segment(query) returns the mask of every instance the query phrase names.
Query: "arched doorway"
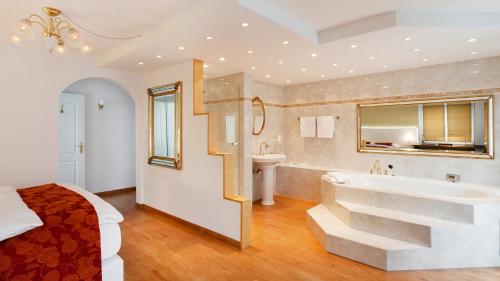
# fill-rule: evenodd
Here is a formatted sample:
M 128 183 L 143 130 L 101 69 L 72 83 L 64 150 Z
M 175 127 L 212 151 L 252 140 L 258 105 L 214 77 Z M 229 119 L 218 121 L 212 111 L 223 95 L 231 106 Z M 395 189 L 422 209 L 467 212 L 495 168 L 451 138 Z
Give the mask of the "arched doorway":
M 130 95 L 121 87 L 110 80 L 98 78 L 87 78 L 75 82 L 70 85 L 59 95 L 59 182 L 73 184 L 95 193 L 134 187 L 136 182 L 135 123 L 135 113 L 134 102 Z

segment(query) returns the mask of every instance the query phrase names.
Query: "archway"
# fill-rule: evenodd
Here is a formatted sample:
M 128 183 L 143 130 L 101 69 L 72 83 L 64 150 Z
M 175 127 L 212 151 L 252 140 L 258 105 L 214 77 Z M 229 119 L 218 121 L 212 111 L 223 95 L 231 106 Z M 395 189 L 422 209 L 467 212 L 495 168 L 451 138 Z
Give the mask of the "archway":
M 60 182 L 78 185 L 91 192 L 98 193 L 127 188 L 136 186 L 135 106 L 132 97 L 120 86 L 116 83 L 107 79 L 99 78 L 87 78 L 76 81 L 63 90 L 60 95 L 59 134 L 59 174 L 58 178 Z

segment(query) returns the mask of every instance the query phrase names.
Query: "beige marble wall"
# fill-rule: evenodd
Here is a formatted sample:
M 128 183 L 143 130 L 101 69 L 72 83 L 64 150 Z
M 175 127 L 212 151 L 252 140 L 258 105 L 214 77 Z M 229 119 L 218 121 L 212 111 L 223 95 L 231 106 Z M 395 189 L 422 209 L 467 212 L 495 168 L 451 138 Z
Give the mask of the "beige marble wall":
M 260 144 L 264 142 L 270 145 L 269 152 L 278 152 L 275 143 L 276 136 L 279 135 L 283 140 L 285 133 L 284 129 L 285 119 L 284 108 L 275 105 L 281 105 L 285 103 L 284 87 L 269 83 L 258 81 L 253 81 L 252 86 L 252 96 L 255 97 L 257 96 L 261 98 L 265 104 L 266 116 L 266 125 L 261 135 L 253 135 L 252 141 L 253 143 L 253 154 L 258 154 L 260 149 Z M 282 150 L 285 148 L 283 143 Z
M 233 187 L 235 194 L 243 194 L 243 190 L 244 184 L 242 184 L 243 179 L 241 171 L 242 162 L 241 160 L 243 152 L 241 150 L 241 137 L 242 125 L 240 121 L 243 115 L 240 112 L 240 106 L 238 100 L 240 96 L 243 83 L 243 74 L 232 75 L 206 80 L 204 97 L 205 103 L 205 111 L 217 113 L 217 117 L 218 149 L 222 152 L 234 153 L 235 157 L 233 159 Z M 235 138 L 236 144 L 226 142 L 226 123 L 225 119 L 227 115 L 235 115 L 235 130 L 236 134 Z M 234 101 L 219 103 L 206 103 L 212 101 L 229 99 L 235 99 Z
M 260 146 L 263 142 L 269 144 L 268 152 L 273 153 L 284 153 L 284 137 L 285 133 L 284 129 L 285 119 L 284 108 L 276 105 L 281 105 L 285 103 L 284 87 L 277 85 L 260 81 L 252 81 L 251 86 L 251 93 L 252 97 L 260 97 L 265 104 L 266 116 L 266 123 L 263 132 L 259 135 L 252 135 L 252 154 L 258 154 L 260 151 Z M 262 181 L 262 173 L 253 173 L 253 190 L 252 194 L 253 200 L 261 199 Z M 276 146 L 276 137 L 277 135 L 281 136 L 282 142 L 282 146 Z M 254 166 L 254 171 L 257 169 Z
M 335 104 L 285 108 L 285 150 L 289 161 L 303 162 L 313 165 L 368 171 L 375 159 L 381 160 L 384 166 L 391 164 L 395 165 L 395 174 L 419 177 L 444 179 L 446 173 L 461 174 L 462 181 L 483 184 L 500 186 L 500 160 L 466 159 L 443 157 L 388 155 L 361 153 L 356 152 L 356 116 L 355 103 L 344 104 Z M 285 87 L 285 104 L 291 104 L 376 97 L 383 97 L 480 89 L 500 88 L 500 57 L 484 59 L 389 72 L 309 83 Z M 339 115 L 336 136 L 332 139 L 308 139 L 300 138 L 298 116 L 318 116 L 320 115 Z M 500 114 L 495 115 L 495 135 L 500 136 Z M 500 110 L 498 97 L 495 101 L 495 110 Z M 500 148 L 500 139 L 496 138 L 495 146 Z

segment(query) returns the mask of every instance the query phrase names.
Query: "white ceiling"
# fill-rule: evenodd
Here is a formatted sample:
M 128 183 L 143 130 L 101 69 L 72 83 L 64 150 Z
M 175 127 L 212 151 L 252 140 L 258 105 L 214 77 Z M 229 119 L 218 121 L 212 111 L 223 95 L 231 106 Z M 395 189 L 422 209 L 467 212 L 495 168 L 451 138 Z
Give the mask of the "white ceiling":
M 291 84 L 429 65 L 500 55 L 500 24 L 479 25 L 467 22 L 468 15 L 463 15 L 465 24 L 455 25 L 399 25 L 326 43 L 319 44 L 301 35 L 292 25 L 309 28 L 315 32 L 341 25 L 386 12 L 395 11 L 435 12 L 443 13 L 458 12 L 500 12 L 500 1 L 486 0 L 436 0 L 430 1 L 407 0 L 251 0 L 255 3 L 263 2 L 294 21 L 285 25 L 268 14 L 257 13 L 234 0 L 176 0 L 110 1 L 89 0 L 85 1 L 54 1 L 47 3 L 62 9 L 68 14 L 87 26 L 102 33 L 118 36 L 145 33 L 142 38 L 121 42 L 90 39 L 93 49 L 92 55 L 102 66 L 126 71 L 147 72 L 169 64 L 192 58 L 202 58 L 208 66 L 206 73 L 209 78 L 243 71 L 251 73 L 258 79 L 284 85 L 286 80 L 290 80 Z M 28 0 L 20 3 L 6 1 L 0 13 L 4 26 L 14 26 L 17 19 L 39 10 L 38 0 Z M 243 22 L 248 22 L 250 27 L 244 28 L 239 25 Z M 470 38 L 477 38 L 475 43 L 466 42 Z M 213 36 L 214 40 L 205 40 L 208 35 Z M 406 41 L 402 39 L 409 36 L 413 39 Z M 288 45 L 281 44 L 283 40 L 289 41 Z M 246 50 L 253 50 L 254 54 L 248 54 Z M 219 61 L 219 57 L 226 58 L 224 62 Z M 311 57 L 311 53 L 316 53 L 318 57 Z M 355 43 L 358 48 L 350 48 Z M 250 66 L 257 66 L 253 71 Z M 421 51 L 414 52 L 415 47 Z

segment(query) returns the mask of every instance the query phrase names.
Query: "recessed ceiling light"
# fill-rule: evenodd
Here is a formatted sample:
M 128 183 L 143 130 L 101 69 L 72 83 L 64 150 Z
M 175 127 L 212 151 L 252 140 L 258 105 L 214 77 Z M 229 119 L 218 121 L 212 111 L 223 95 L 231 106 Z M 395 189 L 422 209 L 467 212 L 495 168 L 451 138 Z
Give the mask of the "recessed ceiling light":
M 221 57 L 220 56 L 219 61 L 224 62 L 226 60 L 225 57 Z
M 203 68 L 208 68 L 208 66 L 209 65 L 205 64 L 204 63 Z
M 412 52 L 419 52 L 421 50 L 417 48 L 416 48 L 412 50 L 414 51 Z
M 337 63 L 333 63 L 333 66 L 336 67 L 339 65 Z
M 138 62 L 138 65 L 143 65 L 145 63 L 141 62 Z
M 471 55 L 475 55 L 479 52 L 475 51 L 470 52 Z
M 205 39 L 207 40 L 211 40 L 214 38 L 211 36 L 206 36 Z
M 244 27 L 248 27 L 250 25 L 246 22 L 244 22 L 240 24 L 242 25 L 240 26 Z
M 287 41 L 283 41 L 282 44 L 284 45 L 288 45 L 290 43 Z
M 317 57 L 317 54 L 316 53 L 312 53 L 311 56 L 312 57 Z
M 390 87 L 388 86 L 383 86 L 384 89 L 388 89 Z
M 477 41 L 477 39 L 475 38 L 470 38 L 466 41 L 470 43 Z
M 352 48 L 357 48 L 357 45 L 355 44 L 353 44 L 349 47 Z
M 287 80 L 284 82 L 288 83 L 291 83 L 291 80 Z
M 252 71 L 253 70 L 256 69 L 256 66 L 251 66 Z
M 412 37 L 404 37 L 405 42 L 406 41 L 408 41 L 412 40 Z
M 325 78 L 326 77 L 325 74 L 321 74 L 320 76 L 321 78 Z
M 371 56 L 368 58 L 371 60 L 375 59 L 375 57 Z
M 283 64 L 285 62 L 283 60 L 279 60 L 278 63 L 279 64 Z
M 320 88 L 319 91 L 324 91 L 324 89 L 322 88 Z
M 247 50 L 248 55 L 249 54 L 253 54 L 255 52 L 252 50 Z
M 348 72 L 352 74 L 353 72 L 354 74 L 354 70 L 349 70 Z
M 308 70 L 306 68 L 302 68 L 301 71 L 304 72 Z
M 161 59 L 163 57 L 161 55 L 157 55 L 156 58 Z
M 423 59 L 422 62 L 425 62 L 423 63 L 430 61 L 427 59 Z
M 475 74 L 479 73 L 479 70 L 474 70 L 473 73 Z
M 272 76 L 268 74 L 264 77 L 269 78 Z
M 258 87 L 262 86 L 260 84 L 256 84 L 257 88 Z
M 178 48 L 179 50 L 183 50 L 186 49 L 182 46 L 179 46 Z
M 225 82 L 225 85 L 229 85 L 230 83 L 229 82 Z
M 389 66 L 385 65 L 382 65 L 382 68 L 387 68 Z

